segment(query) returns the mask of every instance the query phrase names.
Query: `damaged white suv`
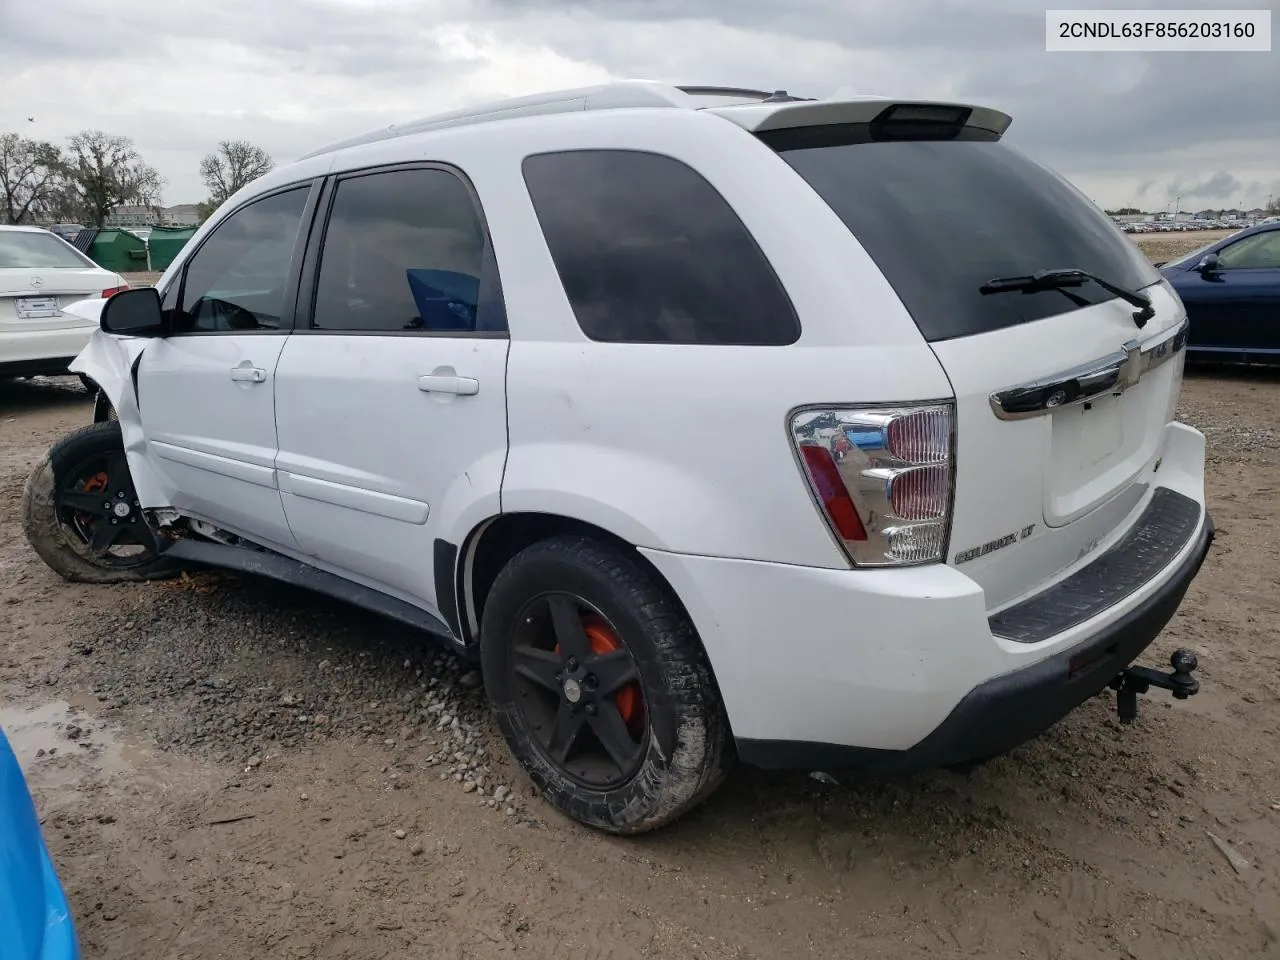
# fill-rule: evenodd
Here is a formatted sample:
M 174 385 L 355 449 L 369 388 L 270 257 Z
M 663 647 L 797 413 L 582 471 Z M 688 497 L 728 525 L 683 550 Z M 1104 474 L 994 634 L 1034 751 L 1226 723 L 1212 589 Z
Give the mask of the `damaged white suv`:
M 1180 300 L 1113 223 L 1065 181 L 1001 142 L 1010 118 L 985 107 L 865 98 L 834 102 L 723 88 L 681 88 L 634 82 L 539 96 L 405 124 L 340 143 L 268 174 L 230 199 L 199 232 L 157 286 L 81 305 L 103 328 L 72 367 L 101 387 L 98 421 L 56 445 L 28 483 L 26 530 L 43 560 L 68 579 L 103 581 L 162 576 L 189 562 L 251 571 L 335 595 L 437 634 L 481 663 L 486 690 L 510 749 L 550 802 L 581 822 L 620 833 L 654 828 L 694 806 L 718 784 L 735 756 L 759 766 L 894 771 L 974 763 L 1016 746 L 1111 684 L 1127 717 L 1148 686 L 1195 693 L 1194 657 L 1182 652 L 1168 674 L 1131 666 L 1172 616 L 1208 550 L 1213 528 L 1203 500 L 1204 437 L 1174 420 L 1187 326 Z

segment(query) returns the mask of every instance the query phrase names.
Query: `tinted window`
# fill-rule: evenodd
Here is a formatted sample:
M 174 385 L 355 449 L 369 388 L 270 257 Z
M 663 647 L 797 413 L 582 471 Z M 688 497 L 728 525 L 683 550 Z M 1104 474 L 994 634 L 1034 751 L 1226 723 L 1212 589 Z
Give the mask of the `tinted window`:
M 175 329 L 182 331 L 210 331 L 279 329 L 292 258 L 310 187 L 301 187 L 260 200 L 240 209 L 218 225 L 188 263 L 183 286 L 181 310 L 175 320 Z
M 1219 253 L 1219 267 L 1225 269 L 1268 268 L 1280 268 L 1280 230 L 1273 230 L 1244 238 L 1223 248 Z
M 958 139 L 828 143 L 793 147 L 776 145 L 781 155 L 824 199 L 858 239 L 899 295 L 926 339 L 934 341 L 982 333 L 1053 316 L 1113 298 L 1093 283 L 1063 291 L 982 295 L 978 290 L 987 280 L 1056 268 L 1078 268 L 1125 287 L 1140 288 L 1160 280 L 1156 271 L 1121 231 L 1069 183 L 1002 143 Z
M 354 331 L 471 331 L 503 328 L 500 310 L 482 310 L 482 277 L 486 272 L 486 234 L 467 186 L 455 175 L 439 169 L 411 169 L 364 175 L 340 181 L 336 189 L 320 261 L 313 325 L 318 329 Z
M 720 194 L 695 171 L 675 159 L 649 153 L 605 150 L 534 155 L 524 160 L 524 175 L 545 239 L 582 331 L 597 341 L 709 344 L 780 345 L 794 342 L 799 336 L 799 322 L 781 284 L 748 231 Z
M 50 233 L 0 230 L 0 268 L 41 269 L 95 269 L 97 265 L 82 257 L 64 241 Z

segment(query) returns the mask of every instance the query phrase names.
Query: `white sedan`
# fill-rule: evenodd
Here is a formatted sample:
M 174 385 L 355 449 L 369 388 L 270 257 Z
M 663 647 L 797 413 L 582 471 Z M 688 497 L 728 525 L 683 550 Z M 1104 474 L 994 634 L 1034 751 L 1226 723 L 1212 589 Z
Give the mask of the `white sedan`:
M 67 365 L 83 349 L 97 323 L 63 310 L 71 304 L 87 298 L 103 298 L 129 287 L 119 274 L 103 269 L 59 237 L 42 228 L 0 225 L 0 378 L 39 375 L 68 375 Z

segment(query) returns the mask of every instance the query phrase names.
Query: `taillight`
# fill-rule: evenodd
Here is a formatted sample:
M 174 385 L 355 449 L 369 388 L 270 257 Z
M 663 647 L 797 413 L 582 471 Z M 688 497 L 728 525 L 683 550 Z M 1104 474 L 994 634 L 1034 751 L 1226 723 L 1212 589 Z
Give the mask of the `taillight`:
M 845 540 L 862 541 L 867 539 L 867 534 L 848 491 L 841 478 L 836 461 L 827 449 L 818 445 L 801 445 L 800 452 L 812 486 L 819 501 L 837 533 Z
M 953 443 L 954 410 L 951 402 L 879 408 L 806 409 L 792 416 L 791 433 L 813 495 L 833 531 L 856 566 L 891 566 L 937 562 L 944 558 L 950 529 L 954 456 Z
M 101 294 L 101 298 L 105 299 L 109 298 L 117 293 L 129 290 L 131 288 L 127 285 L 103 289 Z

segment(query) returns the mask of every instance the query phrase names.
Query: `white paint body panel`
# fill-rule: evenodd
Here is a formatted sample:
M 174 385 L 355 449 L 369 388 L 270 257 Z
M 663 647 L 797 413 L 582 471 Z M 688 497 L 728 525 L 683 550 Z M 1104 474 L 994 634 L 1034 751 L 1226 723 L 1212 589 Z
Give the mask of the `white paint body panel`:
M 809 497 L 790 446 L 786 420 L 793 407 L 812 402 L 851 403 L 945 398 L 951 394 L 947 379 L 894 292 L 830 208 L 779 159 L 739 127 L 709 115 L 669 110 L 567 115 L 510 123 L 521 127 L 521 151 L 500 150 L 504 133 L 498 126 L 440 132 L 434 141 L 457 140 L 467 153 L 436 149 L 468 171 L 484 199 L 503 283 L 512 335 L 508 381 L 511 448 L 503 488 L 503 510 L 545 512 L 587 520 L 641 547 L 847 569 L 847 563 Z M 733 205 L 787 287 L 803 326 L 799 342 L 785 347 L 702 347 L 598 343 L 583 335 L 562 288 L 519 171 L 523 156 L 545 150 L 605 147 L 657 151 L 691 164 Z
M 168 482 L 155 468 L 155 462 L 148 452 L 132 379 L 132 368 L 144 350 L 155 341 L 109 335 L 99 329 L 91 332 L 87 345 L 69 366 L 71 372 L 83 374 L 93 380 L 105 394 L 117 413 L 132 480 L 142 506 L 148 508 L 164 507 L 170 505 L 171 491 Z M 76 304 L 76 309 L 83 315 L 99 313 L 104 300 L 97 299 Z
M 322 334 L 291 335 L 281 358 L 276 381 L 279 452 L 276 463 L 287 520 L 302 553 L 391 588 L 433 608 L 436 602 L 432 563 L 435 537 L 457 541 L 472 525 L 499 510 L 498 499 L 506 453 L 506 339 Z M 429 393 L 418 388 L 418 378 L 429 375 L 473 377 L 479 389 L 471 396 Z
M 148 455 L 165 488 L 167 503 L 180 512 L 192 514 L 272 546 L 296 547 L 285 517 L 274 466 L 277 449 L 274 396 L 276 366 L 287 337 L 283 335 L 247 334 L 243 335 L 187 336 L 151 340 L 138 365 L 138 399 Z M 264 370 L 263 382 L 232 379 L 233 368 L 248 367 Z
M 673 585 L 689 612 L 709 653 L 736 737 L 795 740 L 894 750 L 912 747 L 934 730 L 973 687 L 1073 646 L 1134 609 L 1163 586 L 1197 545 L 1192 541 L 1162 574 L 1103 614 L 1037 645 L 1008 642 L 989 633 L 983 588 L 961 571 L 942 564 L 899 570 L 844 571 L 694 556 L 649 550 L 642 551 Z M 1204 437 L 1189 427 L 1173 423 L 1158 436 L 1164 456 L 1160 483 L 1203 504 Z M 1120 539 L 1148 501 L 1144 497 L 1101 542 L 1101 550 Z
M 313 334 L 191 338 L 168 343 L 96 336 L 76 365 L 101 384 L 118 411 L 138 490 L 146 506 L 172 505 L 345 577 L 434 611 L 433 540 L 460 544 L 501 513 L 538 512 L 593 523 L 639 548 L 666 578 L 688 610 L 705 644 L 736 736 L 902 749 L 922 740 L 973 686 L 1066 648 L 1131 610 L 1162 585 L 1173 568 L 1103 615 L 1040 644 L 1012 644 L 990 635 L 989 612 L 1061 579 L 1121 537 L 1141 512 L 1158 481 L 1203 503 L 1203 436 L 1171 421 L 1182 362 L 1157 368 L 1111 425 L 1119 434 L 1111 447 L 1066 442 L 1077 425 L 1057 416 L 1002 422 L 989 409 L 989 393 L 1105 356 L 1130 338 L 1155 336 L 1181 319 L 1176 299 L 1157 293 L 1157 317 L 1140 334 L 1117 301 L 997 333 L 929 346 L 861 245 L 802 179 L 740 126 L 714 114 L 671 108 L 570 113 L 481 123 L 355 146 L 274 171 L 228 204 L 304 177 L 417 159 L 454 163 L 469 176 L 482 200 L 502 283 L 512 339 Z M 522 158 L 543 151 L 595 147 L 657 151 L 691 164 L 728 200 L 758 242 L 793 299 L 804 332 L 786 348 L 599 344 L 584 336 L 566 299 L 521 176 Z M 787 415 L 799 405 L 889 404 L 953 398 L 957 404 L 958 471 L 951 553 L 1035 523 L 1037 535 L 969 564 L 853 571 L 808 494 L 788 436 Z M 476 393 L 429 394 L 417 386 L 421 376 L 475 378 Z M 261 385 L 231 381 L 228 370 L 246 360 L 269 372 Z M 142 414 L 133 402 L 128 369 L 141 351 Z M 160 281 L 163 288 L 182 268 L 181 257 Z M 216 215 L 186 248 L 194 251 Z
M 1093 404 L 1064 406 L 1052 414 L 1009 422 L 995 417 L 989 400 L 992 392 L 1099 360 L 1117 351 L 1126 340 L 1157 338 L 1181 324 L 1186 312 L 1165 284 L 1149 288 L 1157 315 L 1140 331 L 1131 320 L 1134 308 L 1118 300 L 994 332 L 932 344 L 955 390 L 957 411 L 957 465 L 950 556 L 1035 525 L 1031 537 L 959 565 L 966 574 L 984 587 L 991 610 L 1045 588 L 1084 555 L 1093 552 L 1143 493 L 1142 483 L 1151 483 L 1165 425 L 1173 418 L 1184 355 L 1153 369 L 1120 397 L 1101 396 Z

